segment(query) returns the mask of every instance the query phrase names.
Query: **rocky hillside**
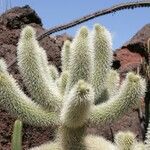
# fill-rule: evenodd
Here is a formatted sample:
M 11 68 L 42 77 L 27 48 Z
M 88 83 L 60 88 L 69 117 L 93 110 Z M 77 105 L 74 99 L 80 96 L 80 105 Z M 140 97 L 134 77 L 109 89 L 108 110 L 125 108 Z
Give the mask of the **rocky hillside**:
M 148 54 L 146 50 L 147 48 L 147 42 L 150 37 L 150 24 L 147 24 L 141 29 L 127 42 L 119 49 L 116 50 L 114 54 L 114 67 L 118 69 L 119 69 L 121 74 L 124 74 L 131 70 L 135 70 L 139 67 L 140 67 L 141 62 L 143 57 L 147 58 L 148 56 Z
M 38 35 L 46 30 L 42 26 L 42 22 L 41 20 L 34 10 L 32 10 L 28 5 L 23 7 L 16 7 L 9 10 L 0 16 L 0 57 L 4 58 L 9 66 L 16 57 L 16 48 L 20 32 L 23 27 L 28 24 L 36 28 Z M 130 130 L 136 133 L 138 138 L 142 138 L 142 133 L 138 116 L 137 110 L 132 110 L 117 122 L 113 124 L 109 125 L 105 127 L 98 127 L 88 128 L 88 132 L 102 135 L 109 139 L 113 139 L 113 134 L 119 130 Z M 39 145 L 49 140 L 53 139 L 54 129 L 50 128 L 42 128 L 34 127 L 24 124 L 23 135 L 23 141 L 24 149 L 37 145 Z M 62 45 L 64 40 L 68 39 L 68 36 L 64 34 L 57 37 L 46 37 L 40 41 L 41 46 L 46 50 L 48 57 L 49 62 L 54 64 L 60 69 L 60 53 Z M 0 109 L 0 150 L 10 150 L 10 143 L 12 131 L 12 128 L 15 118 L 10 116 L 6 111 L 1 108 Z M 122 70 L 123 66 L 125 66 L 129 61 L 129 57 L 132 61 L 136 56 L 135 63 L 140 61 L 141 54 L 131 52 L 128 47 L 124 47 L 120 50 L 116 51 L 115 55 L 114 67 L 118 66 L 117 67 Z M 18 68 L 16 63 L 15 63 L 9 67 L 9 71 L 17 80 L 25 92 L 27 93 L 26 89 L 23 85 L 21 76 L 19 73 Z

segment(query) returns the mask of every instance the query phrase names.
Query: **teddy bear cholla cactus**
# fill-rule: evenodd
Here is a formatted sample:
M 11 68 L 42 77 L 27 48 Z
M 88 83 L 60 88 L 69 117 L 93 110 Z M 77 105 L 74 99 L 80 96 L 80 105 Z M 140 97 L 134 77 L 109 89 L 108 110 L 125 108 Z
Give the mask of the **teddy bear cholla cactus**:
M 102 26 L 96 24 L 92 32 L 89 32 L 86 27 L 82 27 L 77 34 L 72 42 L 66 41 L 62 50 L 62 71 L 60 77 L 59 77 L 57 69 L 53 66 L 49 66 L 47 61 L 46 52 L 41 48 L 36 40 L 35 32 L 33 28 L 29 26 L 23 29 L 18 45 L 17 55 L 19 68 L 21 72 L 26 86 L 31 95 L 32 99 L 25 95 L 14 79 L 8 72 L 5 62 L 1 59 L 0 66 L 0 104 L 13 115 L 17 116 L 21 120 L 29 124 L 39 126 L 50 126 L 54 125 L 59 126 L 58 134 L 55 142 L 37 148 L 32 148 L 35 149 L 80 150 L 103 149 L 112 150 L 116 148 L 113 144 L 100 137 L 89 135 L 85 137 L 85 131 L 87 123 L 101 126 L 112 122 L 122 116 L 130 108 L 138 103 L 138 100 L 144 95 L 145 89 L 145 81 L 140 76 L 133 73 L 129 73 L 120 88 L 119 85 L 119 76 L 116 71 L 110 69 L 112 58 L 111 37 L 109 32 Z

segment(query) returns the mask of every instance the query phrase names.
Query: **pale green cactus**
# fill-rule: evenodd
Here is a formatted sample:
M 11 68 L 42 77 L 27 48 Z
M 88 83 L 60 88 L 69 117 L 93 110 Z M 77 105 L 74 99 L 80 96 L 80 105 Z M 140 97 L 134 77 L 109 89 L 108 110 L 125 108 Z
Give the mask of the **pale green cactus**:
M 63 47 L 62 48 L 61 56 L 62 68 L 63 71 L 70 69 L 69 68 L 70 54 L 70 48 L 71 42 L 68 40 L 67 39 L 64 43 Z
M 50 78 L 51 76 L 53 80 L 56 81 L 59 77 L 59 73 L 57 69 L 54 65 L 50 65 L 49 68 L 50 74 Z
M 14 124 L 13 131 L 12 140 L 11 145 L 11 149 L 14 150 L 22 150 L 22 122 L 20 120 L 16 120 Z
M 132 146 L 137 142 L 136 139 L 136 137 L 132 132 L 128 131 L 126 132 L 119 132 L 119 133 L 115 135 L 115 142 L 119 150 L 131 150 Z
M 93 61 L 94 68 L 92 82 L 95 92 L 95 102 L 96 104 L 102 102 L 106 100 L 106 98 L 104 99 L 101 98 L 101 96 L 106 87 L 105 88 L 106 82 L 106 80 L 107 74 L 110 68 L 112 60 L 112 42 L 110 33 L 104 28 L 106 27 L 101 26 L 97 24 L 96 24 L 92 32 L 91 39 L 91 44 L 93 55 L 94 59 L 93 57 L 94 63 Z
M 124 113 L 137 104 L 139 99 L 144 96 L 145 90 L 145 81 L 140 76 L 133 73 L 128 73 L 126 78 L 122 85 L 120 86 L 119 76 L 116 71 L 111 70 L 112 53 L 111 42 L 111 35 L 104 27 L 97 24 L 91 32 L 85 27 L 82 27 L 77 34 L 72 42 L 66 42 L 61 53 L 62 67 L 62 71 L 60 76 L 56 68 L 49 65 L 47 59 L 46 52 L 41 48 L 36 40 L 34 28 L 28 26 L 22 31 L 17 50 L 18 64 L 26 86 L 32 98 L 32 99 L 25 95 L 11 75 L 7 72 L 6 65 L 2 59 L 0 62 L 0 104 L 13 115 L 17 116 L 21 120 L 33 125 L 40 126 L 48 126 L 55 125 L 59 128 L 56 140 L 48 144 L 33 149 L 38 150 L 42 149 L 43 150 L 49 149 L 50 150 L 90 150 L 94 149 L 97 150 L 101 149 L 106 150 L 118 150 L 116 145 L 114 145 L 101 137 L 86 135 L 86 124 L 103 125 L 113 122 L 121 117 Z

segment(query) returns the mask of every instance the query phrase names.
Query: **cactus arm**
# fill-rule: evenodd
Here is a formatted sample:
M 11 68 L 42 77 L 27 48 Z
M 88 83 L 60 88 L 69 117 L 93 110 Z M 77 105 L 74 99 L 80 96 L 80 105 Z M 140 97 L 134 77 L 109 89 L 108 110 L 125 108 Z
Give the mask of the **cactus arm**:
M 60 95 L 58 91 L 55 87 L 53 83 L 50 85 L 47 77 L 51 75 L 46 72 L 46 60 L 44 51 L 42 52 L 40 47 L 35 39 L 35 31 L 30 27 L 28 26 L 22 31 L 20 40 L 18 46 L 18 52 L 17 50 L 18 56 L 18 62 L 19 68 L 23 76 L 26 86 L 28 89 L 34 101 L 35 101 L 41 105 L 43 107 L 51 111 L 58 109 L 61 101 Z M 47 74 L 49 75 L 44 75 Z M 44 66 L 44 70 L 43 68 Z
M 118 71 L 112 70 L 111 69 L 107 76 L 106 83 L 106 85 L 109 97 L 113 97 L 114 96 L 118 93 L 119 89 L 120 79 L 119 74 L 116 72 Z
M 65 99 L 66 99 L 63 106 L 61 113 L 61 120 L 62 124 L 66 126 L 71 128 L 82 127 L 87 119 L 88 118 L 89 110 L 90 112 L 90 107 L 92 103 L 93 100 L 94 102 L 94 94 L 91 87 L 86 83 L 82 80 L 79 80 L 77 84 L 72 88 L 68 95 Z
M 54 113 L 48 113 L 46 112 L 40 107 L 36 104 L 21 91 L 18 84 L 15 81 L 12 76 L 7 73 L 1 72 L 0 73 L 0 105 L 9 112 L 13 115 L 19 117 L 17 118 L 29 124 L 37 126 L 47 126 L 54 125 L 58 123 L 58 119 L 56 114 Z
M 126 79 L 121 87 L 119 94 L 115 97 L 111 99 L 106 102 L 99 105 L 93 106 L 93 109 L 90 114 L 89 120 L 92 124 L 99 125 L 99 124 L 103 125 L 107 123 L 111 123 L 120 117 L 130 108 L 136 104 L 137 104 L 139 99 L 144 95 L 145 91 L 145 80 L 141 79 L 141 77 L 132 73 L 129 73 Z
M 59 77 L 59 73 L 57 69 L 54 65 L 50 65 L 49 68 L 50 75 L 53 80 L 54 81 L 58 79 Z
M 13 131 L 12 140 L 11 144 L 12 148 L 12 150 L 22 150 L 22 122 L 20 120 L 16 120 L 14 124 Z
M 107 72 L 109 71 L 112 59 L 112 47 L 111 36 L 110 34 L 104 27 L 97 24 L 94 27 L 93 31 L 91 34 L 91 42 L 94 55 L 94 67 L 92 83 L 95 90 L 95 103 L 97 104 L 101 102 L 101 96 L 103 92 L 106 88 L 105 86 L 104 86 L 106 82 Z
M 61 140 L 60 142 L 62 146 L 62 150 L 86 150 L 86 147 L 84 142 L 85 130 L 85 126 L 81 127 L 73 128 L 69 128 L 65 126 L 62 126 L 59 131 L 60 135 L 59 134 L 59 139 Z
M 69 66 L 70 56 L 70 46 L 71 42 L 68 40 L 67 39 L 64 43 L 63 48 L 62 46 L 61 57 L 62 67 L 62 71 L 64 71 L 69 70 Z
M 58 83 L 56 83 L 61 94 L 62 95 L 64 95 L 65 92 L 68 79 L 69 73 L 68 71 L 63 71 L 60 76 L 58 80 L 56 82 Z
M 92 70 L 91 57 L 91 53 L 89 47 L 88 29 L 86 27 L 82 27 L 77 34 L 74 39 L 71 45 L 71 51 L 70 62 L 69 75 L 67 87 L 67 89 L 65 90 L 69 91 L 74 85 L 75 84 L 80 80 L 84 80 L 89 83 L 90 83 L 91 79 L 91 75 L 92 73 L 91 68 Z

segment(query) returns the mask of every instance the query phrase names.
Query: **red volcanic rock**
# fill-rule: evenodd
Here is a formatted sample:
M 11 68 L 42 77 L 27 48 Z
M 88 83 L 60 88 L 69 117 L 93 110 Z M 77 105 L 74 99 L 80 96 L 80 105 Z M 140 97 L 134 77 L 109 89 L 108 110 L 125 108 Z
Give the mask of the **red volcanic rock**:
M 147 49 L 147 42 L 150 37 L 150 24 L 147 24 L 140 30 L 127 42 L 119 49 L 117 49 L 114 53 L 114 57 L 113 66 L 115 69 L 119 69 L 120 73 L 125 73 L 132 70 L 137 70 L 137 68 L 141 65 L 143 57 L 146 59 L 150 56 L 149 55 Z
M 120 67 L 119 65 L 119 69 L 120 73 L 126 73 L 132 70 L 135 70 L 135 72 L 137 68 L 140 67 L 142 60 L 142 56 L 138 53 L 132 52 L 127 48 L 123 48 L 118 50 L 114 53 L 114 61 L 119 61 Z

